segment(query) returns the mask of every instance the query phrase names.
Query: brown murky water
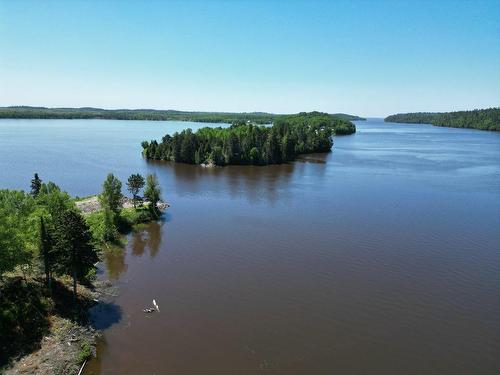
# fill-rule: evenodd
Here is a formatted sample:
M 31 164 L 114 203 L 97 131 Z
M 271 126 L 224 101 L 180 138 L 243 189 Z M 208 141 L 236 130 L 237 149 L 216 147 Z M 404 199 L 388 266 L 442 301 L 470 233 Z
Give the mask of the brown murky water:
M 117 284 L 121 293 L 112 303 L 104 304 L 94 311 L 95 326 L 105 331 L 96 359 L 88 364 L 85 374 L 474 374 L 499 374 L 500 366 L 500 134 L 425 126 L 389 125 L 375 121 L 358 124 L 358 134 L 337 139 L 333 153 L 313 156 L 289 165 L 262 167 L 231 167 L 209 170 L 194 166 L 166 163 L 142 164 L 141 171 L 156 171 L 171 207 L 161 222 L 149 224 L 130 236 L 125 251 L 106 255 L 105 274 Z M 154 298 L 162 311 L 146 315 L 141 310 L 151 305 Z
M 206 124 L 99 120 L 0 120 L 0 187 L 29 189 L 29 178 L 36 170 L 45 181 L 53 180 L 71 194 L 83 196 L 98 192 L 107 173 L 112 171 L 123 180 L 131 173 L 157 172 L 167 201 L 172 205 L 162 222 L 152 223 L 131 236 L 124 251 L 107 254 L 103 270 L 121 289 L 118 297 L 94 310 L 94 325 L 105 333 L 97 358 L 86 367 L 86 374 L 473 374 L 500 374 L 500 133 L 410 125 L 390 125 L 376 120 L 358 124 L 358 134 L 335 139 L 335 151 L 326 155 L 309 155 L 306 160 L 288 165 L 264 167 L 232 167 L 208 170 L 193 166 L 145 162 L 140 156 L 140 142 L 189 126 L 195 129 Z M 141 312 L 156 298 L 162 311 L 149 315 Z

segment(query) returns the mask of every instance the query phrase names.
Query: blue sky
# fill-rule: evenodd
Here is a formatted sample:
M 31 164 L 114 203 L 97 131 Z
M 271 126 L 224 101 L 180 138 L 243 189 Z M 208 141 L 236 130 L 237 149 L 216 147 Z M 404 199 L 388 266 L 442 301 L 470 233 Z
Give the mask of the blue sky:
M 444 111 L 500 106 L 500 1 L 229 1 L 31 1 L 0 1 L 0 105 L 87 106 L 110 108 L 147 108 L 222 111 L 263 111 L 286 113 L 314 110 L 351 113 L 367 116 L 383 116 L 398 112 L 421 111 Z

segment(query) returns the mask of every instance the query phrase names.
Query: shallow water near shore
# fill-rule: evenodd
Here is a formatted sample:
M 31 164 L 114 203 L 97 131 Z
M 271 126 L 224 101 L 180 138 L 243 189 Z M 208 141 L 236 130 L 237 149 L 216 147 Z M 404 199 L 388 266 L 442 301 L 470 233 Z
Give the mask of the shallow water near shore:
M 306 155 L 296 162 L 280 166 L 207 168 L 166 162 L 147 162 L 140 157 L 140 142 L 186 127 L 198 128 L 207 124 L 130 121 L 49 120 L 0 120 L 0 187 L 28 189 L 32 174 L 37 171 L 44 180 L 52 179 L 71 194 L 83 196 L 97 193 L 107 172 L 113 172 L 123 180 L 131 173 L 157 173 L 166 201 L 171 205 L 161 221 L 148 224 L 129 235 L 124 251 L 106 255 L 103 269 L 120 289 L 111 309 L 95 316 L 105 333 L 96 358 L 86 366 L 85 374 L 257 374 L 362 374 L 497 374 L 500 370 L 500 178 L 500 133 L 416 125 L 388 124 L 376 119 L 357 123 L 357 134 L 336 138 L 333 153 Z M 147 315 L 141 311 L 155 299 L 161 310 Z

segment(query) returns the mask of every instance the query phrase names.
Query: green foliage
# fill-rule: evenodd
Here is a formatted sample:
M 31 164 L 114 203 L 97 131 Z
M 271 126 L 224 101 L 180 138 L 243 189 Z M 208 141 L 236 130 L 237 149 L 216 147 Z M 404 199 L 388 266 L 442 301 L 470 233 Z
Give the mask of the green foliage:
M 130 209 L 114 212 L 109 203 L 112 199 L 108 198 L 103 210 L 89 215 L 85 218 L 77 211 L 74 201 L 53 182 L 42 183 L 38 176 L 40 184 L 35 194 L 27 194 L 22 191 L 0 190 L 0 368 L 11 358 L 34 350 L 49 328 L 49 315 L 56 313 L 60 316 L 85 319 L 84 312 L 88 303 L 85 298 L 80 297 L 76 298 L 77 281 L 88 281 L 95 278 L 96 272 L 94 265 L 98 260 L 94 244 L 97 241 L 112 241 L 117 239 L 119 235 L 118 231 L 128 231 L 135 224 L 152 220 L 154 216 L 148 208 Z M 44 271 L 49 288 L 32 278 L 26 276 L 26 280 L 17 276 L 19 267 L 25 272 L 27 266 L 37 265 L 38 260 L 41 266 L 40 270 Z M 71 291 L 57 279 L 52 279 L 52 274 L 67 275 L 73 277 L 73 300 L 79 304 L 70 305 Z M 148 175 L 148 196 L 154 198 L 159 192 L 156 178 Z M 82 362 L 93 353 L 89 343 L 83 342 L 79 358 Z M 110 190 L 116 196 L 120 186 L 119 181 L 108 176 Z
M 139 174 L 134 174 L 130 175 L 127 181 L 127 189 L 133 196 L 133 202 L 135 208 L 138 199 L 138 195 L 140 191 L 144 186 L 145 185 L 145 181 L 143 177 Z
M 53 108 L 21 106 L 12 107 L 0 107 L 0 118 L 27 118 L 50 119 L 108 119 L 131 120 L 143 120 L 164 121 L 168 120 L 201 122 L 220 123 L 232 123 L 236 121 L 250 121 L 263 124 L 272 122 L 276 116 L 272 114 L 259 112 L 245 113 L 209 112 L 191 112 L 171 110 L 153 110 L 149 109 L 129 110 L 108 110 L 97 108 Z
M 40 188 L 37 194 L 29 195 L 22 191 L 0 190 L 0 275 L 13 270 L 18 266 L 32 266 L 34 258 L 39 255 L 43 265 L 46 266 L 44 254 L 38 253 L 48 249 L 49 243 L 50 234 L 53 229 L 53 218 L 61 212 L 75 207 L 68 194 L 60 191 L 59 187 L 53 183 L 40 183 Z M 44 222 L 43 225 L 44 235 L 41 231 L 41 217 Z M 50 254 L 46 253 L 48 261 L 53 261 Z
M 200 122 L 221 123 L 251 122 L 257 124 L 270 124 L 282 115 L 261 112 L 239 113 L 217 112 L 193 112 L 169 110 L 152 110 L 148 109 L 128 110 L 108 110 L 97 108 L 53 108 L 22 106 L 14 106 L 12 107 L 0 107 L 0 118 L 25 118 L 48 119 L 107 119 L 130 120 L 149 120 L 164 121 L 168 120 Z M 351 121 L 364 119 L 360 117 L 341 113 L 331 115 L 340 119 Z
M 367 119 L 359 116 L 342 113 L 335 113 L 331 115 L 333 116 L 343 120 L 352 121 L 364 121 Z
M 38 263 L 45 274 L 46 280 L 49 285 L 53 274 L 61 274 L 73 276 L 77 280 L 84 281 L 87 274 L 92 273 L 94 263 L 98 261 L 95 247 L 103 242 L 118 241 L 121 233 L 127 233 L 135 224 L 150 221 L 156 218 L 158 211 L 145 208 L 117 210 L 117 197 L 121 196 L 120 181 L 110 174 L 104 184 L 105 188 L 101 198 L 105 203 L 101 211 L 92 213 L 83 218 L 71 197 L 52 182 L 42 183 L 36 198 L 22 191 L 0 190 L 0 278 L 8 272 L 14 271 L 18 268 L 33 270 Z M 156 176 L 150 175 L 147 179 L 146 197 L 154 203 L 148 207 L 155 207 L 160 197 L 160 189 Z M 130 184 L 136 195 L 144 185 L 144 178 L 139 175 L 131 175 Z M 117 212 L 113 211 L 111 207 L 115 208 Z
M 144 193 L 145 198 L 150 201 L 149 207 L 152 212 L 156 215 L 158 214 L 158 210 L 157 205 L 161 198 L 161 191 L 156 174 L 148 174 L 146 180 L 146 187 Z
M 92 234 L 95 246 L 104 241 L 106 230 L 104 224 L 104 211 L 99 211 L 88 214 L 84 217 L 89 227 Z
M 37 234 L 37 227 L 32 226 L 32 215 L 34 211 L 34 199 L 29 195 L 21 191 L 0 190 L 0 277 L 4 272 L 13 271 L 17 266 L 30 264 L 31 260 L 31 254 L 38 245 Z
M 59 187 L 53 182 L 48 182 L 47 184 L 43 183 L 41 186 L 40 194 L 37 197 L 36 201 L 36 205 L 52 218 L 56 216 L 60 212 L 70 209 L 74 209 L 76 208 L 75 204 L 69 195 L 65 192 L 61 191 Z
M 77 360 L 80 365 L 92 356 L 92 347 L 87 341 L 83 341 L 81 345 Z
M 31 184 L 31 195 L 36 198 L 40 192 L 42 181 L 39 177 L 37 172 L 34 175 L 34 179 L 32 179 Z
M 176 133 L 172 136 L 168 135 L 164 136 L 160 144 L 155 140 L 148 142 L 142 142 L 143 154 L 147 159 L 157 159 L 188 163 L 212 163 L 216 165 L 243 164 L 253 164 L 258 165 L 277 164 L 294 160 L 298 154 L 330 151 L 333 143 L 332 138 L 333 134 L 350 134 L 355 132 L 355 127 L 351 122 L 339 119 L 331 115 L 318 112 L 312 112 L 295 115 L 277 117 L 272 126 L 259 126 L 248 123 L 237 123 L 228 128 L 203 128 L 194 133 L 189 129 Z
M 31 351 L 48 331 L 49 327 L 48 315 L 50 308 L 49 300 L 46 299 L 38 287 L 32 283 L 26 283 L 21 278 L 17 277 L 9 280 L 1 286 L 0 311 L 0 366 L 5 365 L 8 359 L 14 355 L 25 353 Z
M 122 206 L 121 202 L 122 196 L 121 189 L 122 185 L 121 181 L 117 178 L 111 173 L 109 173 L 103 184 L 103 192 L 99 195 L 99 199 L 101 206 L 110 210 L 115 213 L 119 212 Z
M 90 269 L 85 277 L 86 280 L 90 281 L 94 281 L 96 279 L 97 275 L 97 268 L 93 267 L 95 268 Z
M 89 271 L 94 268 L 94 264 L 98 261 L 98 257 L 92 241 L 93 238 L 89 227 L 80 213 L 75 210 L 67 210 L 57 215 L 54 225 L 54 242 L 53 247 L 57 261 L 54 268 L 57 273 L 72 276 L 73 282 L 74 295 L 76 300 L 76 282 L 79 280 L 84 280 Z
M 53 240 L 48 230 L 47 229 L 42 215 L 40 218 L 40 241 L 39 252 L 43 266 L 46 277 L 46 282 L 50 289 L 51 281 L 51 276 L 53 264 L 55 260 L 54 253 L 52 250 L 52 244 Z
M 96 247 L 104 242 L 118 242 L 120 235 L 128 233 L 134 225 L 151 221 L 157 217 L 146 207 L 139 207 L 137 208 L 125 208 L 121 210 L 119 214 L 113 214 L 113 226 L 107 224 L 106 213 L 105 209 L 85 216 L 85 219 L 89 227 L 93 237 L 93 242 Z
M 94 246 L 96 247 L 103 242 L 108 242 L 106 241 L 114 242 L 119 239 L 119 232 L 118 225 L 119 217 L 120 213 L 116 214 L 108 208 L 104 208 L 106 209 L 100 211 L 94 212 L 85 216 L 86 222 L 90 229 L 92 235 L 93 241 Z
M 116 219 L 115 218 L 116 213 L 112 211 L 108 208 L 106 207 L 103 211 L 103 230 L 104 228 L 103 234 L 103 238 L 102 236 L 103 241 L 115 241 L 117 240 L 119 235 L 118 232 L 117 228 L 115 224 Z
M 440 126 L 462 128 L 470 128 L 484 130 L 500 131 L 500 108 L 489 108 L 480 110 L 451 112 L 443 113 L 413 113 L 399 114 L 388 116 L 385 120 L 386 122 L 407 123 L 413 123 L 430 124 Z
M 156 218 L 151 216 L 151 211 L 145 207 L 140 207 L 136 208 L 131 208 L 123 209 L 120 216 L 120 225 L 121 231 L 125 232 L 130 231 L 133 225 L 144 223 L 148 222 Z

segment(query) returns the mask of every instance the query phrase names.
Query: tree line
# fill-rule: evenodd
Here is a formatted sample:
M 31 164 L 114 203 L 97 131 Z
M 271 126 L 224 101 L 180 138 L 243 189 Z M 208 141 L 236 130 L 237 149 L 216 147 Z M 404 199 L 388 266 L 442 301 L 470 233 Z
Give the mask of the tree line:
M 94 268 L 94 264 L 98 261 L 98 249 L 101 242 L 116 240 L 120 229 L 124 226 L 122 214 L 122 182 L 112 174 L 109 174 L 103 184 L 103 189 L 98 198 L 101 205 L 100 211 L 86 217 L 78 210 L 74 199 L 52 182 L 44 183 L 36 173 L 31 182 L 31 191 L 0 190 L 0 279 L 7 273 L 15 270 L 35 272 L 42 269 L 49 289 L 53 275 L 67 275 L 73 278 L 73 291 L 76 299 L 78 281 L 84 281 Z M 134 208 L 134 212 L 147 212 L 146 218 L 156 218 L 160 214 L 157 205 L 161 198 L 161 192 L 156 175 L 148 175 L 145 180 L 140 174 L 132 174 L 127 181 L 127 188 L 133 194 L 134 206 L 138 202 L 142 202 L 139 192 L 144 188 L 144 197 L 149 203 L 147 207 Z
M 257 165 L 278 164 L 294 160 L 300 154 L 319 152 L 329 152 L 333 144 L 332 135 L 337 134 L 351 134 L 355 132 L 355 125 L 349 121 L 340 119 L 326 113 L 312 112 L 280 117 L 275 120 L 272 126 L 262 126 L 239 122 L 227 128 L 218 127 L 214 128 L 206 127 L 194 132 L 190 129 L 174 133 L 173 136 L 165 135 L 159 143 L 155 140 L 142 142 L 143 154 L 147 159 L 164 160 L 194 164 L 212 164 L 216 165 L 247 164 Z
M 205 112 L 143 109 L 131 110 L 124 109 L 110 110 L 86 107 L 87 108 L 55 108 L 20 106 L 13 106 L 11 107 L 0 107 L 0 118 L 39 119 L 107 119 L 130 120 L 141 120 L 164 121 L 171 120 L 216 123 L 232 123 L 249 121 L 258 124 L 269 124 L 282 115 L 260 112 L 237 113 L 223 112 Z M 339 113 L 333 116 L 347 120 L 364 120 L 363 118 L 347 114 Z
M 470 128 L 482 130 L 500 131 L 500 108 L 490 108 L 488 109 L 478 109 L 470 111 L 445 112 L 441 113 L 430 113 L 426 112 L 398 114 L 392 115 L 385 118 L 385 122 L 408 123 L 430 124 L 438 126 L 462 128 Z

